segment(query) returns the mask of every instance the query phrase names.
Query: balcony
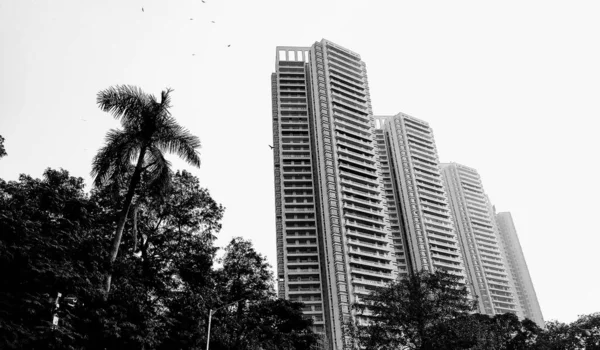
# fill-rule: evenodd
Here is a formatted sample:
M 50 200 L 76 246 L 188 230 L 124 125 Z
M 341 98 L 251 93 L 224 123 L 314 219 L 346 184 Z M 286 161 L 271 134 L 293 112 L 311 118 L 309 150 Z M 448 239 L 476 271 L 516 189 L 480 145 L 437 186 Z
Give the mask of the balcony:
M 320 293 L 322 289 L 318 288 L 299 288 L 291 289 L 291 288 L 288 290 L 289 294 L 295 294 L 302 293 L 300 294 L 313 293 Z
M 379 186 L 377 186 L 366 184 L 362 182 L 355 181 L 345 178 L 341 178 L 339 183 L 345 184 L 354 188 L 372 193 L 373 195 L 378 197 L 380 193 L 379 190 Z M 360 178 L 359 176 L 347 174 L 342 174 L 345 176 L 352 176 Z M 372 182 L 375 180 L 370 179 L 366 181 Z
M 375 210 L 351 204 L 349 204 L 346 202 L 344 202 L 343 207 L 346 208 L 353 210 L 360 211 L 364 213 L 368 213 L 382 218 L 382 219 L 386 217 L 386 216 L 383 210 L 379 209 L 380 210 Z
M 348 253 L 353 254 L 362 255 L 366 257 L 369 257 L 377 259 L 389 260 L 391 255 L 386 251 L 384 252 L 386 253 L 377 252 L 379 251 L 366 250 L 351 246 L 349 246 Z M 351 243 L 356 240 L 350 240 L 349 238 L 348 242 L 350 245 Z M 387 249 L 385 246 L 383 249 Z
M 368 279 L 360 278 L 352 278 L 351 282 L 353 283 L 351 284 L 359 284 L 372 286 L 377 287 L 384 287 L 389 283 L 387 282 L 377 281 Z M 370 293 L 373 291 L 367 289 L 368 293 Z
M 358 221 L 363 222 L 366 224 L 372 224 L 384 227 L 386 223 L 383 219 L 383 216 L 376 217 L 370 216 L 362 215 L 356 212 L 351 211 L 347 210 L 344 210 L 344 217 L 349 219 L 353 219 Z
M 370 267 L 388 270 L 395 270 L 395 266 L 394 266 L 388 262 L 389 263 L 383 263 L 365 259 L 358 258 L 356 257 L 350 256 L 349 259 L 350 262 L 359 265 L 364 265 Z
M 293 269 L 288 269 L 288 274 L 305 274 L 309 273 L 320 274 L 320 270 L 317 268 L 298 268 L 294 269 L 292 268 Z
M 384 228 L 379 225 L 369 225 L 357 223 L 356 221 L 346 219 L 345 221 L 345 225 L 347 226 L 351 226 L 359 228 L 363 230 L 364 231 L 365 230 L 379 234 L 383 236 L 387 235 L 387 233 Z M 358 235 L 362 233 L 358 231 L 354 231 L 349 229 L 353 234 L 357 234 Z M 368 237 L 369 233 L 365 232 L 361 234 L 363 234 Z M 386 239 L 383 237 L 379 238 L 370 238 L 373 239 Z
M 355 196 L 351 196 L 349 197 L 354 198 L 357 196 L 365 197 L 369 199 L 373 199 L 373 201 L 369 201 L 364 203 L 371 203 L 371 205 L 375 206 L 376 204 L 374 203 L 378 203 L 382 202 L 380 200 L 379 193 L 374 193 L 371 191 L 366 191 L 358 189 L 358 190 L 353 188 L 347 187 L 342 187 L 342 191 L 347 193 L 342 195 L 347 195 L 348 193 L 353 194 L 357 195 Z M 379 205 L 382 207 L 383 204 Z
M 367 162 L 346 156 L 341 154 L 341 151 L 339 155 L 338 153 L 338 159 L 341 160 L 349 162 L 360 165 L 358 168 L 356 165 L 351 166 L 354 167 L 351 169 L 360 169 L 363 171 L 367 171 L 363 169 L 366 168 L 370 170 L 369 174 L 374 174 L 376 175 L 377 168 L 373 163 Z M 341 161 L 340 164 L 342 164 Z
M 357 274 L 375 276 L 392 279 L 393 277 L 391 272 L 384 272 L 376 270 L 372 270 L 364 269 L 352 266 L 351 265 L 350 269 L 352 273 L 356 273 Z
M 379 244 L 367 242 L 363 240 L 357 239 L 348 238 L 346 242 L 350 245 L 368 247 L 386 252 L 384 254 L 380 253 L 378 254 L 380 255 L 384 255 L 388 254 L 389 250 L 387 243 L 383 243 Z M 380 240 L 384 238 L 375 238 L 367 237 L 370 239 L 375 239 Z M 354 252 L 355 252 L 354 248 L 349 248 Z M 357 234 L 357 236 L 362 236 L 362 234 Z

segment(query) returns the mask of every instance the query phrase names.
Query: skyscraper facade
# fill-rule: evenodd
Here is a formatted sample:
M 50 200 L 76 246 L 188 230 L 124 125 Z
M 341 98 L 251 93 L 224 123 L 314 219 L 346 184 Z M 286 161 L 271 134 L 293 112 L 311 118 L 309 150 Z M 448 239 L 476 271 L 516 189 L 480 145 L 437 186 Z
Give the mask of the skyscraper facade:
M 380 133 L 385 141 L 379 145 L 386 148 L 380 150 L 381 163 L 387 167 L 382 174 L 382 180 L 387 191 L 387 204 L 390 215 L 391 231 L 399 267 L 404 270 L 415 271 L 441 269 L 460 276 L 464 280 L 466 276 L 463 260 L 454 226 L 446 192 L 441 174 L 438 156 L 432 130 L 426 122 L 402 113 L 389 117 L 376 117 Z
M 378 286 L 382 286 L 396 278 L 397 270 L 384 198 L 374 134 L 375 125 L 372 113 L 365 65 L 358 54 L 323 39 L 310 47 L 277 47 L 276 71 L 272 76 L 273 119 L 278 265 L 278 290 L 281 297 L 306 303 L 305 313 L 315 319 L 315 331 L 324 333 L 331 349 L 343 349 L 347 341 L 342 325 L 351 316 L 351 305 Z
M 466 166 L 454 163 L 442 164 L 443 177 L 449 195 L 455 224 L 459 235 L 467 269 L 470 284 L 478 298 L 479 312 L 491 315 L 509 312 L 522 316 L 516 297 L 515 288 L 499 241 L 498 232 L 493 211 L 488 199 L 484 192 L 480 176 L 476 170 Z
M 444 270 L 456 275 L 480 299 L 480 311 L 490 314 L 515 311 L 517 302 L 507 289 L 512 280 L 501 258 L 494 217 L 482 189 L 478 175 L 469 168 L 453 168 L 452 177 L 444 181 L 432 130 L 426 122 L 402 113 L 392 116 L 373 116 L 365 65 L 358 54 L 326 40 L 305 47 L 277 46 L 275 71 L 272 75 L 272 117 L 276 215 L 278 297 L 305 303 L 304 314 L 314 320 L 314 330 L 322 335 L 327 349 L 345 349 L 349 343 L 343 325 L 352 315 L 352 305 L 375 289 L 411 272 Z M 370 316 L 368 309 L 357 321 L 367 323 Z
M 496 215 L 496 220 L 498 225 L 500 237 L 500 242 L 505 253 L 508 265 L 511 271 L 519 303 L 525 317 L 530 319 L 537 323 L 539 327 L 544 327 L 545 323 L 543 317 L 525 259 L 517 234 L 511 214 L 508 212 L 501 212 Z

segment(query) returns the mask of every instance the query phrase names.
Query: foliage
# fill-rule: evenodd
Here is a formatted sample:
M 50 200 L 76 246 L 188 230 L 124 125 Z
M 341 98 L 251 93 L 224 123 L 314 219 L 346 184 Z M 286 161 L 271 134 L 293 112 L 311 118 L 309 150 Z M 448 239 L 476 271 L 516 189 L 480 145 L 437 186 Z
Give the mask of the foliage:
M 301 310 L 304 304 L 280 299 L 276 299 L 273 287 L 273 277 L 265 257 L 255 251 L 250 242 L 239 237 L 232 239 L 225 249 L 225 254 L 221 260 L 222 268 L 215 270 L 215 276 L 220 305 L 233 304 L 216 312 L 213 318 L 213 329 L 211 337 L 211 349 L 227 350 L 232 349 L 307 349 L 316 342 L 316 336 L 309 330 L 313 320 L 303 318 Z
M 416 349 L 525 350 L 557 350 L 600 349 L 600 313 L 580 316 L 578 320 L 570 324 L 566 324 L 554 321 L 546 323 L 546 328 L 542 329 L 529 319 L 520 320 L 515 314 L 508 313 L 492 316 L 471 313 L 475 305 L 468 299 L 466 289 L 462 286 L 457 285 L 457 277 L 442 272 L 430 273 L 422 272 L 395 282 L 384 288 L 378 289 L 355 305 L 358 317 L 368 317 L 368 322 L 348 324 L 348 331 L 356 346 L 368 349 Z
M 106 137 L 106 143 L 93 159 L 92 170 L 95 185 L 99 187 L 111 184 L 113 189 L 115 184 L 131 173 L 125 197 L 120 207 L 115 233 L 107 260 L 111 268 L 106 272 L 104 289 L 106 299 L 110 291 L 112 278 L 112 268 L 118 253 L 126 220 L 138 186 L 144 174 L 148 186 L 163 190 L 167 188 L 171 177 L 170 162 L 166 160 L 164 152 L 174 153 L 190 164 L 199 167 L 200 159 L 197 150 L 200 146 L 200 140 L 178 124 L 168 111 L 171 106 L 170 89 L 163 91 L 159 102 L 153 95 L 145 93 L 138 87 L 122 85 L 109 88 L 97 94 L 97 104 L 103 111 L 111 113 L 122 124 L 123 130 L 110 129 Z
M 98 297 L 98 286 L 103 270 L 99 257 L 106 250 L 102 240 L 103 233 L 109 223 L 105 219 L 100 208 L 84 194 L 83 179 L 70 177 L 65 169 L 59 171 L 47 169 L 42 180 L 21 175 L 19 181 L 11 182 L 0 181 L 0 265 L 3 269 L 3 286 L 0 290 L 0 348 L 68 348 L 82 339 L 79 327 L 87 322 L 85 314 L 77 312 L 78 306 L 92 301 Z M 53 331 L 51 327 L 58 293 L 64 296 L 77 296 L 77 307 L 67 307 L 58 310 L 63 321 L 59 330 Z
M 596 349 L 600 349 L 600 314 L 599 312 L 587 315 L 582 315 L 575 321 L 570 324 L 567 324 L 555 321 L 546 322 L 546 329 L 542 332 L 538 338 L 536 349 L 553 350 Z
M 458 324 L 462 331 L 458 333 L 460 338 L 462 338 L 465 344 L 471 344 L 468 348 L 474 350 L 496 349 L 501 350 L 509 350 L 532 349 L 541 330 L 534 322 L 528 319 L 521 321 L 515 314 L 509 313 L 504 313 L 491 317 L 487 315 L 475 314 L 464 317 L 460 319 L 454 320 L 450 323 L 450 327 L 456 328 Z
M 474 302 L 469 300 L 466 287 L 460 285 L 458 277 L 442 271 L 430 273 L 424 271 L 394 282 L 386 287 L 378 289 L 355 305 L 359 315 L 372 315 L 369 325 L 361 325 L 357 327 L 357 337 L 360 345 L 369 348 L 393 349 L 404 347 L 415 349 L 433 349 L 439 335 L 448 321 L 467 314 L 474 309 Z M 443 333 L 447 338 L 449 333 Z M 446 342 L 455 340 L 446 339 Z
M 173 174 L 168 190 L 158 192 L 142 178 L 135 204 L 138 212 L 126 222 L 121 254 L 113 266 L 114 283 L 112 292 L 106 301 L 101 286 L 107 267 L 105 259 L 118 215 L 115 203 L 120 203 L 127 192 L 121 187 L 96 187 L 89 196 L 84 191 L 83 179 L 68 176 L 68 172 L 48 169 L 41 180 L 22 175 L 18 181 L 8 182 L 0 180 L 0 263 L 4 270 L 3 287 L 0 291 L 0 349 L 205 349 L 209 310 L 234 302 L 213 315 L 211 349 L 251 348 L 274 349 L 306 349 L 314 340 L 309 321 L 302 318 L 302 304 L 276 299 L 272 289 L 273 282 L 266 260 L 244 239 L 234 239 L 225 250 L 220 267 L 215 267 L 217 248 L 214 244 L 224 210 L 199 183 L 197 178 L 184 171 Z M 54 315 L 58 316 L 58 326 L 52 326 Z M 60 291 L 59 308 L 54 308 Z M 128 183 L 125 175 L 120 185 Z
M 0 134 L 0 158 L 1 158 L 7 155 L 7 153 L 5 149 L 4 144 L 5 139 Z

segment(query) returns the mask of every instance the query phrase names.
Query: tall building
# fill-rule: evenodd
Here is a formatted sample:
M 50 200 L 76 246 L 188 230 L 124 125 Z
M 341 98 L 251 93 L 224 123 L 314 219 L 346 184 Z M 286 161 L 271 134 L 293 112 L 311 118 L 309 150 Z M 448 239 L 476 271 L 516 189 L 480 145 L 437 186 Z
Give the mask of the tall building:
M 494 213 L 483 188 L 480 176 L 476 170 L 466 166 L 454 163 L 442 164 L 443 177 L 449 196 L 455 223 L 460 239 L 467 267 L 469 282 L 478 298 L 479 312 L 491 315 L 510 312 L 522 316 L 515 294 L 515 288 L 499 240 Z
M 501 241 L 514 282 L 519 303 L 523 312 L 525 317 L 530 319 L 537 323 L 539 327 L 544 327 L 545 324 L 535 291 L 524 256 L 510 212 L 504 212 L 496 214 L 496 220 L 498 225 Z
M 389 117 L 376 117 L 377 121 L 380 152 L 380 161 L 382 165 L 382 180 L 384 184 L 391 225 L 391 231 L 398 265 L 400 272 L 442 269 L 460 276 L 463 280 L 466 278 L 465 269 L 442 177 L 436 148 L 432 130 L 426 122 L 402 113 Z
M 272 75 L 272 112 L 276 213 L 277 262 L 278 293 L 281 298 L 304 302 L 304 316 L 314 319 L 314 330 L 323 335 L 322 341 L 328 349 L 345 349 L 348 341 L 343 325 L 353 314 L 352 305 L 375 289 L 411 272 L 442 270 L 455 274 L 480 299 L 480 311 L 492 314 L 499 312 L 515 312 L 516 303 L 509 291 L 511 278 L 501 258 L 495 222 L 477 174 L 469 168 L 454 166 L 452 176 L 444 182 L 432 130 L 426 122 L 402 113 L 392 116 L 373 117 L 365 64 L 358 54 L 326 40 L 305 47 L 277 46 L 276 71 Z M 357 321 L 367 323 L 370 316 L 368 309 Z
M 276 71 L 272 76 L 273 125 L 277 232 L 278 278 L 279 297 L 305 302 L 306 306 L 304 312 L 315 320 L 315 331 L 324 333 L 330 349 L 343 349 L 347 341 L 342 325 L 351 316 L 351 305 L 376 287 L 382 286 L 396 278 L 397 268 L 386 209 L 375 140 L 375 123 L 372 113 L 365 65 L 357 54 L 325 39 L 309 47 L 277 47 Z

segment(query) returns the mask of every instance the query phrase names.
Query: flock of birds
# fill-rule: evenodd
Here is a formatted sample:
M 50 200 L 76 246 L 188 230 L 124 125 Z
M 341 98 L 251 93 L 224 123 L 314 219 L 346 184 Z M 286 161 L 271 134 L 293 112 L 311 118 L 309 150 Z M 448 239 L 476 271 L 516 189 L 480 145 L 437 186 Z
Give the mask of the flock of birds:
M 142 6 L 141 11 L 144 12 L 145 12 L 144 8 Z M 206 3 L 206 1 L 205 0 L 201 0 L 202 3 Z M 227 47 L 231 47 L 231 44 L 228 44 Z M 212 24 L 213 22 L 213 24 L 217 22 L 213 21 L 211 21 Z M 190 18 L 190 20 L 193 20 L 193 18 Z M 192 56 L 195 56 L 195 54 L 192 54 Z

